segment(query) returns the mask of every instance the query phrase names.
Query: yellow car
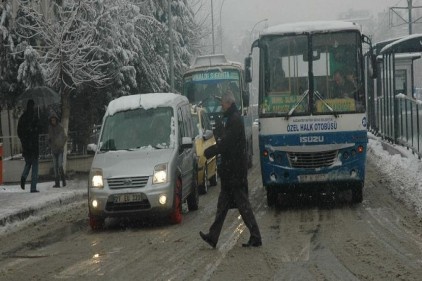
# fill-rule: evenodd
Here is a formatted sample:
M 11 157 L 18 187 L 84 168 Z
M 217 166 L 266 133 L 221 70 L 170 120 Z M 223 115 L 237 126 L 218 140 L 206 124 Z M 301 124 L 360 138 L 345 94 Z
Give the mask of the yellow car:
M 216 157 L 211 158 L 207 160 L 204 154 L 204 150 L 209 147 L 216 144 L 211 125 L 208 115 L 205 109 L 201 107 L 197 106 L 192 106 L 191 111 L 192 115 L 192 119 L 194 123 L 194 128 L 196 137 L 194 142 L 198 159 L 198 184 L 199 192 L 203 194 L 207 193 L 209 186 L 213 186 L 217 185 L 217 161 Z

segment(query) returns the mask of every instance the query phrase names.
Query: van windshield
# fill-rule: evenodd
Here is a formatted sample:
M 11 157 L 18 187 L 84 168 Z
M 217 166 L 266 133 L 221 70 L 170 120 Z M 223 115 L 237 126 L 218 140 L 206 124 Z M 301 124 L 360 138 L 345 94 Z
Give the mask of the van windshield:
M 100 140 L 100 151 L 119 150 L 127 150 L 151 148 L 161 149 L 166 148 L 173 148 L 175 147 L 173 110 L 171 107 L 159 107 L 146 110 L 142 108 L 131 110 L 118 112 L 111 116 L 107 116 L 104 122 L 102 134 Z

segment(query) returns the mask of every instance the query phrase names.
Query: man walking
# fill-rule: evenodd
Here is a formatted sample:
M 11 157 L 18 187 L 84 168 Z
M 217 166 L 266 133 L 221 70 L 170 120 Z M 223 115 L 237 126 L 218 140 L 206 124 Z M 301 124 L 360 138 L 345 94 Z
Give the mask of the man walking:
M 62 180 L 63 187 L 66 186 L 66 182 L 65 175 L 63 167 L 63 159 L 64 147 L 67 140 L 67 137 L 64 130 L 62 126 L 59 122 L 57 114 L 52 110 L 49 117 L 49 126 L 48 130 L 49 142 L 53 158 L 53 163 L 55 178 L 55 183 L 54 188 L 60 188 L 60 177 Z
M 243 247 L 257 247 L 262 245 L 261 235 L 250 204 L 246 188 L 247 186 L 247 168 L 246 145 L 245 131 L 243 121 L 236 106 L 233 93 L 229 91 L 222 96 L 221 104 L 224 112 L 224 116 L 227 120 L 223 129 L 221 140 L 214 146 L 204 151 L 207 158 L 217 154 L 221 154 L 221 162 L 219 170 L 219 174 L 221 181 L 221 189 L 218 200 L 215 221 L 211 226 L 207 235 L 200 231 L 201 238 L 215 249 L 226 216 L 233 200 L 234 201 L 250 233 L 250 237 L 247 243 L 242 244 Z
M 17 131 L 18 131 L 18 136 L 21 142 L 22 148 L 22 154 L 25 160 L 25 166 L 21 176 L 21 188 L 25 190 L 25 183 L 30 170 L 32 168 L 31 180 L 31 184 L 30 193 L 40 192 L 36 188 L 37 183 L 38 179 L 38 169 L 39 147 L 39 120 L 35 112 L 35 105 L 34 100 L 28 100 L 26 110 L 19 119 Z

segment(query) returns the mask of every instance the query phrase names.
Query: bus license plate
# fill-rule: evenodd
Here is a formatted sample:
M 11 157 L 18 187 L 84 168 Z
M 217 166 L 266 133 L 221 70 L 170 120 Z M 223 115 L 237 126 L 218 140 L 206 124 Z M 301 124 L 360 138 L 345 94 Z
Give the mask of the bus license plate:
M 140 193 L 132 193 L 128 194 L 124 194 L 114 195 L 113 199 L 113 203 L 117 204 L 122 203 L 139 202 L 143 200 L 142 198 L 142 194 Z
M 299 182 L 317 182 L 326 181 L 328 177 L 326 174 L 312 174 L 308 175 L 299 175 L 298 178 Z

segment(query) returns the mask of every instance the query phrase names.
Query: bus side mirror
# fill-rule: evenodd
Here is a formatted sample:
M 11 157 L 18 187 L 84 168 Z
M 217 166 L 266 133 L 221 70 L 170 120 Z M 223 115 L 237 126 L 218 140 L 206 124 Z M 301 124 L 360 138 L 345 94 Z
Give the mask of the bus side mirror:
M 368 55 L 369 53 L 368 62 L 368 69 L 370 78 L 373 79 L 377 78 L 378 74 L 377 67 L 377 62 L 376 58 L 377 56 L 378 55 L 374 54 L 374 50 L 372 44 L 372 39 L 367 36 L 363 34 L 361 36 L 361 41 L 369 45 L 369 50 Z
M 252 82 L 252 72 L 251 68 L 252 62 L 252 58 L 253 57 L 249 56 L 245 58 L 245 75 L 244 79 L 246 83 Z
M 370 78 L 374 79 L 377 78 L 378 74 L 377 67 L 376 55 L 372 54 L 369 57 L 369 72 Z
M 243 103 L 243 107 L 249 107 L 250 99 L 249 100 L 249 95 L 248 91 L 242 91 L 242 97 Z

